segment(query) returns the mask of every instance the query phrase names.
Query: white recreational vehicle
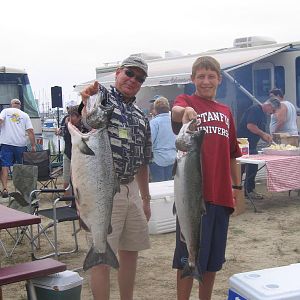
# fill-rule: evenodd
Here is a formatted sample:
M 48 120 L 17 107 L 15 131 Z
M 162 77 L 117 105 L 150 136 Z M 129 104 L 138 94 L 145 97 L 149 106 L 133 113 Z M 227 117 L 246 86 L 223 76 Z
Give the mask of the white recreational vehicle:
M 228 48 L 216 50 L 211 50 L 191 55 L 181 55 L 177 53 L 173 56 L 169 54 L 164 58 L 142 53 L 139 55 L 147 60 L 149 67 L 149 75 L 146 80 L 137 96 L 137 104 L 146 111 L 149 109 L 149 101 L 155 95 L 163 95 L 171 101 L 178 95 L 182 93 L 194 93 L 194 87 L 190 79 L 192 65 L 198 56 L 209 55 L 215 57 L 220 63 L 222 68 L 223 80 L 218 90 L 217 99 L 229 105 L 238 121 L 243 111 L 252 104 L 252 101 L 264 102 L 268 97 L 270 89 L 274 87 L 281 88 L 285 94 L 285 98 L 293 103 L 300 114 L 300 42 L 282 43 L 278 44 L 273 39 L 256 36 L 236 39 L 232 48 Z M 114 83 L 114 73 L 120 62 L 115 62 L 96 69 L 96 79 L 106 87 Z M 80 91 L 87 83 L 76 86 L 75 90 Z
M 35 100 L 31 87 L 28 76 L 25 70 L 0 66 L 0 111 L 4 108 L 10 107 L 10 101 L 14 98 L 20 99 L 21 103 L 21 109 L 28 114 L 31 119 L 37 139 L 38 137 L 39 139 L 42 133 L 41 120 L 39 113 L 38 106 Z

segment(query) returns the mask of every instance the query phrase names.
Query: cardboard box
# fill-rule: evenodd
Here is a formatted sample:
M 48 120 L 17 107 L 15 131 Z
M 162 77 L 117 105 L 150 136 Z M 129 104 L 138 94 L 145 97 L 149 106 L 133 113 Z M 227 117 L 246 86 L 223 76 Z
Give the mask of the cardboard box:
M 300 300 L 300 286 L 299 282 L 300 274 L 300 263 L 296 264 L 292 264 L 287 266 L 260 270 L 236 274 L 230 277 L 229 282 L 229 287 L 228 300 Z
M 37 297 L 37 300 L 81 300 L 81 291 L 83 279 L 77 272 L 74 272 L 66 270 L 68 271 L 61 272 L 44 277 L 37 278 L 32 280 L 33 285 L 35 289 Z
M 174 180 L 169 180 L 171 181 L 155 182 L 149 184 L 151 199 L 150 203 L 151 209 L 151 217 L 148 223 L 149 231 L 150 234 L 156 234 L 172 232 L 176 230 L 176 217 L 173 213 L 174 197 Z

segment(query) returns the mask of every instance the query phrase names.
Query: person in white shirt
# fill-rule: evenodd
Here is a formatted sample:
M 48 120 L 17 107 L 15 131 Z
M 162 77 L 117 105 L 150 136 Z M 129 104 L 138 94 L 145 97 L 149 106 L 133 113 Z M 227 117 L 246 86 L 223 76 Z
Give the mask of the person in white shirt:
M 297 120 L 297 112 L 295 107 L 291 102 L 284 99 L 284 95 L 281 89 L 277 88 L 273 88 L 269 93 L 270 97 L 276 98 L 280 100 L 281 104 L 280 109 L 276 111 L 277 112 L 271 115 L 270 128 L 270 132 L 271 134 L 276 133 L 287 133 L 291 135 L 298 135 Z
M 27 113 L 20 110 L 21 105 L 21 101 L 18 99 L 12 99 L 10 108 L 3 109 L 0 114 L 1 136 L 0 134 L 1 150 L 0 154 L 1 168 L 1 180 L 3 188 L 2 193 L 2 198 L 8 198 L 8 193 L 7 184 L 9 167 L 15 163 L 22 164 L 22 158 L 23 152 L 27 151 L 27 139 L 26 134 L 27 132 L 31 145 L 31 151 L 35 151 L 35 139 L 33 127 L 30 119 Z

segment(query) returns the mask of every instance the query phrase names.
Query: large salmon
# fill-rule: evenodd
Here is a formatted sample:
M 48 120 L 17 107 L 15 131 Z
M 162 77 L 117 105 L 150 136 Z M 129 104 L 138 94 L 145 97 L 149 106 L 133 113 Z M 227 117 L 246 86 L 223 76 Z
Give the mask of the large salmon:
M 72 155 L 71 164 L 72 180 L 77 208 L 83 227 L 91 232 L 93 244 L 86 257 L 82 268 L 86 270 L 97 264 L 106 264 L 115 268 L 119 267 L 118 261 L 115 255 L 107 241 L 107 235 L 112 232 L 111 223 L 111 218 L 114 194 L 119 190 L 119 184 L 114 167 L 109 138 L 107 130 L 107 125 L 114 107 L 106 107 L 101 105 L 101 94 L 93 106 L 87 104 L 87 123 L 93 128 L 89 133 L 83 134 L 74 126 L 69 122 L 68 127 L 72 140 Z
M 202 216 L 206 213 L 204 198 L 203 200 L 202 185 L 201 154 L 201 147 L 204 135 L 204 131 L 193 131 L 195 128 L 195 119 L 188 124 L 184 124 L 178 135 L 176 143 L 176 147 L 187 152 L 176 160 L 174 171 L 175 171 L 174 182 L 174 191 L 175 205 L 182 236 L 184 242 L 186 243 L 189 256 L 182 273 L 182 277 L 191 276 L 202 282 L 202 274 L 201 270 L 198 270 L 197 261 L 201 237 L 201 228 Z

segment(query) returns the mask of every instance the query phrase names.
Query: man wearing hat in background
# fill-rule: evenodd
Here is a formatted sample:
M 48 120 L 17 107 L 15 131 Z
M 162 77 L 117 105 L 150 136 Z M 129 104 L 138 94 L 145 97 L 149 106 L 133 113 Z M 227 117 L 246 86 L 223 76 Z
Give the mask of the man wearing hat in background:
M 27 139 L 26 134 L 27 132 L 31 147 L 31 151 L 35 151 L 35 137 L 33 127 L 30 119 L 27 113 L 21 111 L 21 101 L 18 99 L 12 99 L 10 108 L 3 109 L 0 114 L 1 135 L 0 140 L 2 145 L 1 148 L 1 164 L 2 168 L 1 173 L 1 180 L 3 188 L 2 193 L 2 197 L 6 198 L 9 196 L 7 188 L 8 174 L 9 167 L 13 166 L 13 163 L 22 164 L 23 160 L 23 152 L 27 151 Z
M 85 110 L 84 106 L 92 95 L 102 92 L 105 98 L 101 104 L 115 107 L 108 125 L 108 130 L 116 173 L 120 182 L 120 193 L 115 194 L 111 221 L 112 233 L 108 235 L 108 242 L 113 250 L 118 254 L 120 266 L 118 273 L 118 279 L 120 294 L 120 299 L 132 300 L 137 263 L 138 251 L 150 248 L 147 222 L 150 218 L 149 174 L 148 165 L 152 157 L 152 150 L 150 127 L 148 120 L 140 109 L 134 104 L 135 98 L 147 76 L 148 66 L 142 58 L 135 56 L 130 56 L 123 61 L 115 74 L 115 86 L 107 89 L 96 82 L 85 89 L 81 92 L 82 102 L 79 109 L 82 113 L 84 118 Z M 95 300 L 109 300 L 110 288 L 110 269 L 108 265 L 101 264 L 91 268 L 91 288 Z

